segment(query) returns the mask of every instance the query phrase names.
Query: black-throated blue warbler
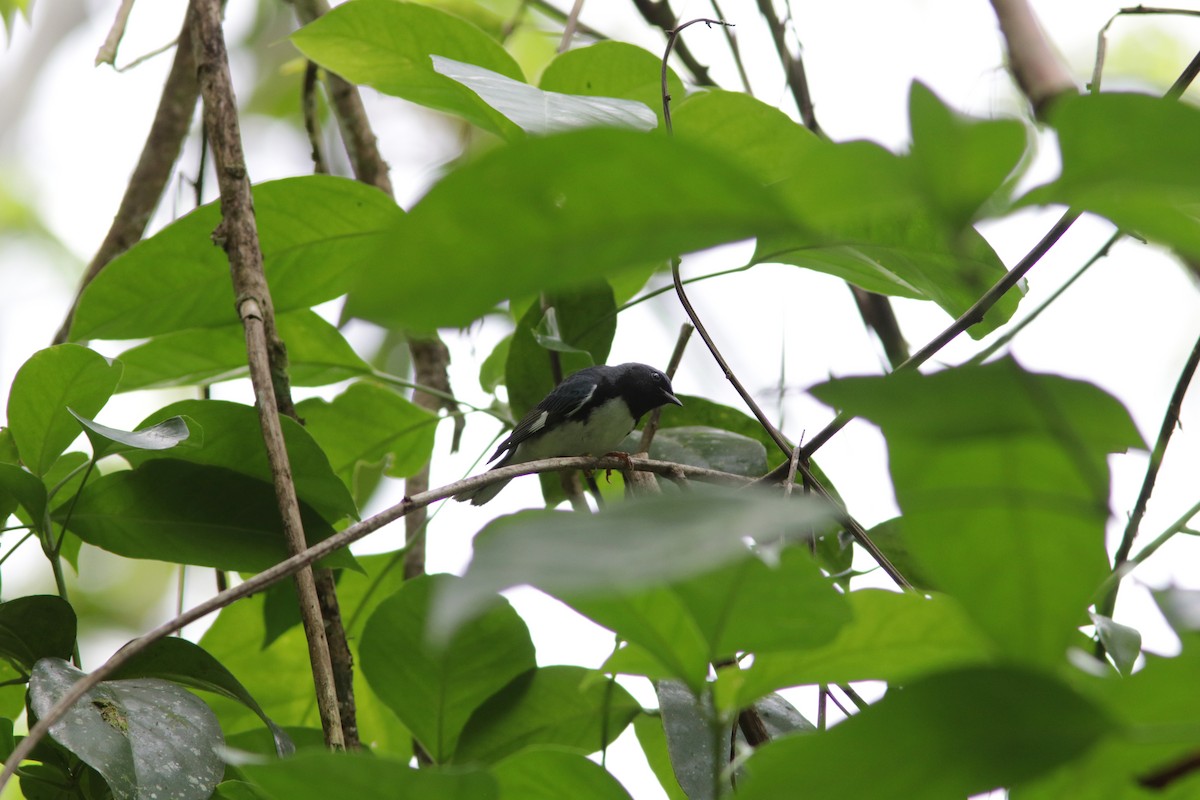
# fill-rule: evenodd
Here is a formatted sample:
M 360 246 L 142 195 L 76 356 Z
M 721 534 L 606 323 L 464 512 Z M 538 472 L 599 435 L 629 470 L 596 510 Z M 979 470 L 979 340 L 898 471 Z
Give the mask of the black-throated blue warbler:
M 663 372 L 641 363 L 626 363 L 615 366 L 593 366 L 577 371 L 565 379 L 520 420 L 511 434 L 499 446 L 489 461 L 500 459 L 491 469 L 552 457 L 590 455 L 601 456 L 616 449 L 646 413 L 665 404 L 683 405 L 674 394 L 670 380 Z M 453 499 L 481 505 L 495 497 L 508 482 L 504 481 L 455 495 Z

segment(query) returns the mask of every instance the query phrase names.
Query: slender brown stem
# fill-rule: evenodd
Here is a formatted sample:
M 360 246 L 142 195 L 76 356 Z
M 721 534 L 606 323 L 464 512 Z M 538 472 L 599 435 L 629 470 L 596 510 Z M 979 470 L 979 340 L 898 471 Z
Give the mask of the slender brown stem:
M 670 36 L 672 30 L 678 30 L 676 17 L 670 6 L 668 0 L 633 0 L 635 6 L 646 21 L 662 30 L 666 35 Z M 715 82 L 709 76 L 707 67 L 700 64 L 684 43 L 680 43 L 678 47 L 678 55 L 690 73 L 695 84 L 703 86 L 714 86 Z
M 199 95 L 193 50 L 191 44 L 192 14 L 186 13 L 179 37 L 175 58 L 163 88 L 156 114 L 140 156 L 112 223 L 102 243 L 81 277 L 75 298 L 54 338 L 55 344 L 68 341 L 72 322 L 83 291 L 110 261 L 140 240 L 170 178 L 188 132 Z
M 276 333 L 269 289 L 264 274 L 248 174 L 246 170 L 235 99 L 222 26 L 220 0 L 192 0 L 196 24 L 193 39 L 198 80 L 204 103 L 204 120 L 214 158 L 221 198 L 222 220 L 212 238 L 226 250 L 230 263 L 237 311 L 245 329 L 248 363 L 263 435 L 288 546 L 294 555 L 307 547 L 279 415 L 292 411 L 282 344 Z M 312 570 L 307 568 L 295 573 L 301 614 L 308 643 L 316 693 L 327 745 L 340 750 L 345 744 L 329 650 Z

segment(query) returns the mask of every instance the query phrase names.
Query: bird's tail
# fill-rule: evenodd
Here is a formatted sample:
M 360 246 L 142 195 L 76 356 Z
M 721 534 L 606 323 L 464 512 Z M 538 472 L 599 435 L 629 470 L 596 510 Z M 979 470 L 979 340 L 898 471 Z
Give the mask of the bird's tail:
M 488 502 L 492 499 L 506 486 L 509 481 L 502 481 L 492 484 L 462 492 L 453 496 L 453 499 L 459 502 L 464 502 L 469 501 L 473 505 L 482 505 Z

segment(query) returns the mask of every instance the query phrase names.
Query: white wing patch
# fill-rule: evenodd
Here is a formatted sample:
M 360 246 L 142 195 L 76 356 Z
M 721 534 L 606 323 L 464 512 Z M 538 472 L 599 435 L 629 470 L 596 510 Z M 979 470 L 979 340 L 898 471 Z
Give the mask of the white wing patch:
M 599 384 L 593 384 L 585 397 L 575 406 L 568 411 L 565 418 L 570 419 L 580 412 L 585 405 L 591 400 Z M 544 421 L 545 414 L 543 413 L 542 425 Z M 541 424 L 537 427 L 540 428 Z
M 530 426 L 528 430 L 529 435 L 535 433 L 543 428 L 548 418 L 548 411 L 543 411 L 535 421 Z

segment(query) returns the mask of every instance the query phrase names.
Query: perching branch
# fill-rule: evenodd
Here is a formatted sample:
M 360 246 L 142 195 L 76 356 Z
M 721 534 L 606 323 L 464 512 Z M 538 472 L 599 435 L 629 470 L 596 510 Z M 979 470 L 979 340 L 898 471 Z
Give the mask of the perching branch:
M 143 149 L 107 235 L 81 277 L 76 296 L 54 338 L 55 345 L 68 340 L 73 317 L 85 288 L 111 260 L 140 240 L 171 176 L 189 129 L 199 93 L 196 80 L 194 56 L 191 44 L 192 13 L 187 12 L 179 36 L 175 59 L 165 82 L 157 110 Z
M 249 367 L 264 440 L 288 546 L 293 554 L 303 551 L 306 545 L 299 507 L 279 417 L 280 412 L 292 412 L 283 357 L 283 347 L 275 331 L 273 309 L 263 269 L 249 178 L 246 170 L 236 105 L 222 26 L 220 0 L 193 0 L 191 7 L 195 20 L 193 40 L 198 80 L 204 103 L 204 122 L 214 158 L 221 199 L 222 220 L 212 237 L 228 253 L 237 311 L 245 329 Z M 328 747 L 342 749 L 345 745 L 326 635 L 311 568 L 296 572 L 297 592 L 310 655 L 319 710 Z

